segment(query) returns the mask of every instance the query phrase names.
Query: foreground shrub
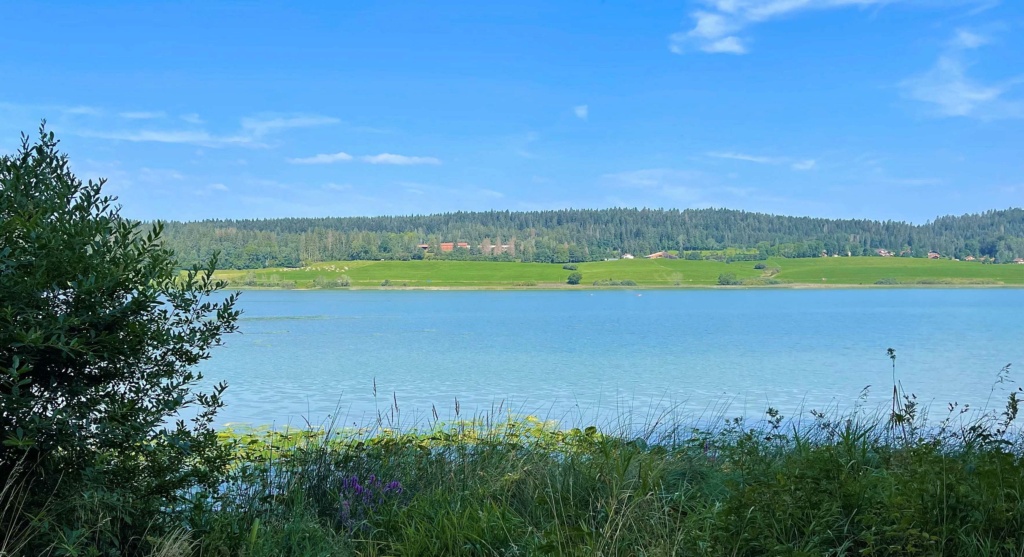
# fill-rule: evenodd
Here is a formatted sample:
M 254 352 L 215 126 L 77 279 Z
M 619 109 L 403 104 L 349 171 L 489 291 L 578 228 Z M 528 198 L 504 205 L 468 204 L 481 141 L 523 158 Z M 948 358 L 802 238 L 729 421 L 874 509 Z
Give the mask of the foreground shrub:
M 11 531 L 20 517 L 33 516 L 39 532 L 24 552 L 34 555 L 50 550 L 72 554 L 85 549 L 102 554 L 133 553 L 145 547 L 147 536 L 159 535 L 186 490 L 219 485 L 229 454 L 211 427 L 224 384 L 205 394 L 192 389 L 203 377 L 193 369 L 225 333 L 235 331 L 234 295 L 213 303 L 205 299 L 222 287 L 212 279 L 215 261 L 180 274 L 172 252 L 161 246 L 161 224 L 146 228 L 121 216 L 113 198 L 102 194 L 103 181 L 83 183 L 69 171 L 67 157 L 58 152 L 53 134 L 42 131 L 36 144 L 25 138 L 18 153 L 0 158 L 0 476 L 24 489 L 17 515 L 0 514 L 0 532 Z

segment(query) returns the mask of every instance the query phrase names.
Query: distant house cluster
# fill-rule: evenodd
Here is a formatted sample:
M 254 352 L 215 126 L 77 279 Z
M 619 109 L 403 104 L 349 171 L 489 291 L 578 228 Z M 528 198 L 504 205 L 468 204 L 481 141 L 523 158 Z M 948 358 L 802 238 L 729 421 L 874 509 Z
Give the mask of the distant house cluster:
M 495 255 L 507 253 L 514 255 L 515 251 L 515 245 L 514 240 L 510 240 L 509 243 L 493 244 L 488 239 L 479 245 L 480 252 L 485 255 Z M 452 252 L 456 249 L 470 249 L 471 245 L 467 242 L 442 242 L 437 245 L 441 252 Z M 420 250 L 427 251 L 431 248 L 431 244 L 423 243 L 417 246 Z
M 678 259 L 678 256 L 677 256 L 665 251 L 659 251 L 645 256 L 645 258 L 650 259 Z
M 875 249 L 875 253 L 879 256 L 884 257 L 893 257 L 897 255 L 895 252 L 883 248 Z M 941 259 L 941 254 L 934 251 L 930 251 L 926 254 L 928 259 Z M 903 256 L 909 254 L 911 250 L 904 250 L 899 253 L 899 256 Z

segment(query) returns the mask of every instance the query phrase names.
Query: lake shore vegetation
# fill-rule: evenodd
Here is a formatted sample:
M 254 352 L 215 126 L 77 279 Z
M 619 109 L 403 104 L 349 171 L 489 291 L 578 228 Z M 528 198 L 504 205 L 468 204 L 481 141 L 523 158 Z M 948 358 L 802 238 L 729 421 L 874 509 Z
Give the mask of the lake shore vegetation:
M 1024 546 L 1024 438 L 1015 424 L 1019 400 L 1013 388 L 1003 408 L 974 413 L 952 403 L 937 421 L 897 387 L 891 411 L 879 413 L 860 407 L 844 413 L 811 410 L 805 418 L 787 419 L 769 407 L 762 420 L 658 418 L 579 427 L 500 411 L 416 427 L 401 424 L 397 403 L 366 428 L 224 429 L 217 436 L 232 458 L 217 489 L 194 490 L 164 511 L 176 528 L 152 529 L 138 555 L 360 555 L 898 555 L 1019 555 Z M 95 555 L 96 530 L 62 545 L 65 555 Z

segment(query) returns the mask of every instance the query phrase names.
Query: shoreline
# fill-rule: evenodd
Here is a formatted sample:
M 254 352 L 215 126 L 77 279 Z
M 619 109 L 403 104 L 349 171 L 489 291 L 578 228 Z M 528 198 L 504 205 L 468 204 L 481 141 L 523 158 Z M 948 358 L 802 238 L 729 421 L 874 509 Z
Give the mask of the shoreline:
M 579 285 L 563 285 L 511 286 L 498 285 L 492 286 L 363 286 L 324 288 L 300 287 L 289 288 L 279 287 L 243 286 L 228 285 L 225 290 L 250 291 L 432 291 L 577 291 L 581 290 L 620 291 L 651 290 L 751 290 L 770 289 L 793 290 L 887 289 L 1024 289 L 1024 284 L 901 284 L 897 285 L 789 283 L 770 285 L 663 285 L 609 286 Z

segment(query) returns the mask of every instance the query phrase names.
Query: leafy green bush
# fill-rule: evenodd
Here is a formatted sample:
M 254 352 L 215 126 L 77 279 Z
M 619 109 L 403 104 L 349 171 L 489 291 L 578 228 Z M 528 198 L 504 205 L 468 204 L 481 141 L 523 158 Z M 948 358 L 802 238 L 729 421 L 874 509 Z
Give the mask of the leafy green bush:
M 582 279 L 582 275 L 579 271 L 574 271 L 568 275 L 566 282 L 571 285 L 579 285 Z
M 879 285 L 898 285 L 902 283 L 897 279 L 892 277 L 888 277 L 877 280 L 874 284 Z
M 53 134 L 41 129 L 37 143 L 24 136 L 18 153 L 0 157 L 0 444 L 0 478 L 13 478 L 27 487 L 22 512 L 36 517 L 40 532 L 26 554 L 40 554 L 47 548 L 73 553 L 86 544 L 100 553 L 133 553 L 173 520 L 167 511 L 177 508 L 185 491 L 219 485 L 229 455 L 211 425 L 226 385 L 218 384 L 209 394 L 193 390 L 202 377 L 194 368 L 236 325 L 235 295 L 209 300 L 224 285 L 212 278 L 216 261 L 179 273 L 173 253 L 162 246 L 160 223 L 147 228 L 121 216 L 113 198 L 102 194 L 103 181 L 83 183 L 70 172 L 67 157 L 59 152 Z
M 578 265 L 574 264 L 566 264 L 561 267 L 565 270 L 568 270 L 573 271 L 578 270 Z
M 717 283 L 719 285 L 738 285 L 742 284 L 742 280 L 737 279 L 736 275 L 733 273 L 723 273 L 718 276 Z

